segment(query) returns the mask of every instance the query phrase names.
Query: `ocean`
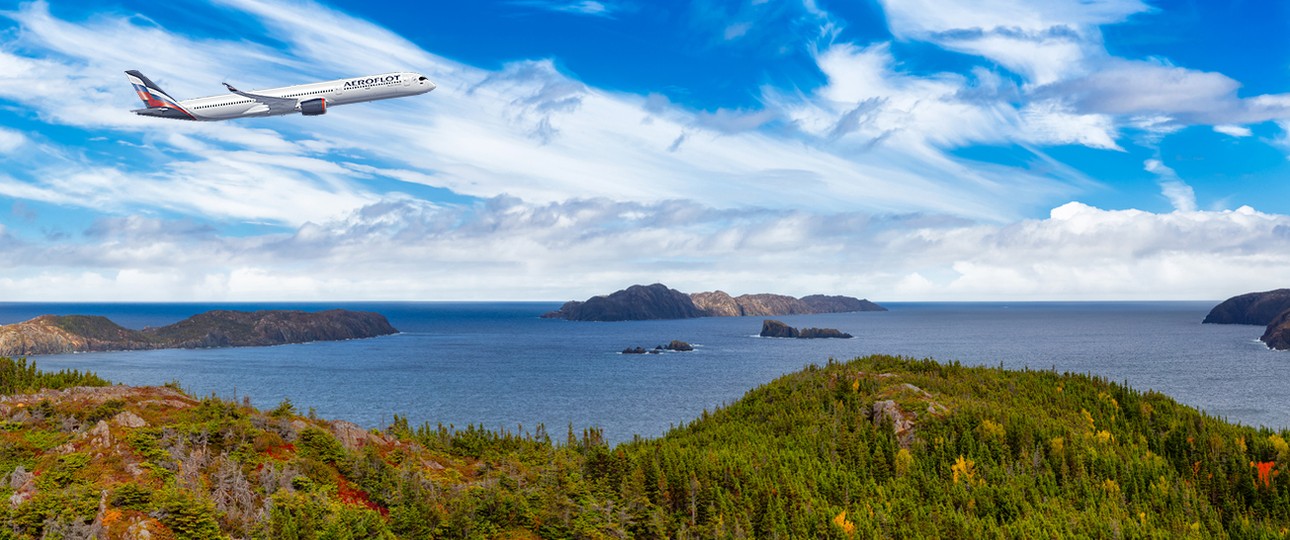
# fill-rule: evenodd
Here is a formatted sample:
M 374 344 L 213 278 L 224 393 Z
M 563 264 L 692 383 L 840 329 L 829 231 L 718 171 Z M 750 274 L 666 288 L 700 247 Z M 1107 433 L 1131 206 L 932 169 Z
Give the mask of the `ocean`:
M 385 427 L 397 413 L 413 422 L 531 432 L 540 423 L 557 438 L 571 425 L 576 431 L 598 426 L 610 442 L 658 436 L 738 397 L 752 388 L 809 365 L 880 353 L 984 365 L 1096 374 L 1141 390 L 1152 389 L 1231 421 L 1277 428 L 1290 427 L 1290 353 L 1268 350 L 1259 340 L 1263 327 L 1199 324 L 1214 302 L 960 303 L 883 303 L 892 311 L 775 317 L 791 325 L 836 328 L 854 335 L 853 339 L 796 340 L 759 338 L 762 317 L 597 323 L 539 319 L 560 303 L 363 302 L 316 304 L 284 303 L 226 304 L 0 304 L 0 325 L 18 322 L 45 313 L 103 315 L 131 329 L 168 324 L 209 309 L 346 309 L 378 311 L 402 333 L 374 339 L 249 348 L 89 353 L 32 357 L 42 369 L 87 369 L 118 383 L 155 386 L 175 380 L 190 393 L 240 399 L 247 395 L 257 407 L 274 407 L 286 397 L 302 412 L 312 408 L 319 417 L 348 420 L 366 427 Z M 694 344 L 695 352 L 622 356 L 623 348 L 664 344 L 676 338 Z

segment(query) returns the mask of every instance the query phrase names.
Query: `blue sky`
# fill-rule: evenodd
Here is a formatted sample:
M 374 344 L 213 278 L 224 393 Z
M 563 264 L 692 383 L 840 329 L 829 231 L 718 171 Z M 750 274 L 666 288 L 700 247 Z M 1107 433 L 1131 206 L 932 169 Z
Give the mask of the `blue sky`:
M 850 294 L 882 300 L 1209 299 L 1290 284 L 1290 8 L 1279 3 L 1117 0 L 693 1 L 499 0 L 394 4 L 357 1 L 219 0 L 211 2 L 19 2 L 0 5 L 0 247 L 0 297 L 19 300 L 567 299 L 660 280 L 681 290 Z M 220 81 L 261 88 L 396 70 L 424 72 L 440 87 L 424 96 L 330 109 L 328 114 L 193 124 L 135 117 L 136 99 L 121 72 L 138 68 L 180 99 L 221 93 Z

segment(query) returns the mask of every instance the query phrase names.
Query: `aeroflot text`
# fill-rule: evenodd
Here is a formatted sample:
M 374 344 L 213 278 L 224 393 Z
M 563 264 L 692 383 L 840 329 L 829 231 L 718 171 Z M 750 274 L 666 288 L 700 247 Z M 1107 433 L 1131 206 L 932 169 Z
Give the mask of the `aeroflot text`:
M 398 75 L 391 75 L 391 76 L 371 78 L 358 80 L 346 81 L 344 85 L 345 88 L 370 85 L 379 83 L 396 81 L 400 79 Z

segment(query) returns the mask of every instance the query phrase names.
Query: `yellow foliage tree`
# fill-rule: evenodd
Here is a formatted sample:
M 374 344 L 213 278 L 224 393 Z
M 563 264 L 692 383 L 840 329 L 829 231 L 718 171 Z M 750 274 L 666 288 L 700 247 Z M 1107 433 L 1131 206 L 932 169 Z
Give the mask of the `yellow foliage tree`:
M 961 454 L 951 468 L 953 481 L 957 484 L 961 480 L 969 484 L 977 483 L 975 476 L 975 464 L 973 460 L 965 458 Z
M 842 529 L 843 532 L 848 536 L 854 535 L 855 529 L 855 524 L 847 519 L 847 511 L 845 509 L 833 518 L 833 523 Z

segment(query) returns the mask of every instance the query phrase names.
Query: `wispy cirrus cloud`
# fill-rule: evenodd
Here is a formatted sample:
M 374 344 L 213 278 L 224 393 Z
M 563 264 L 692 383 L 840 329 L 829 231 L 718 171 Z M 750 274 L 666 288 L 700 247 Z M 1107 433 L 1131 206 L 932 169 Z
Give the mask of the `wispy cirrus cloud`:
M 504 193 L 535 202 L 599 196 L 646 202 L 669 199 L 701 200 L 716 207 L 818 208 L 823 210 L 928 211 L 1004 220 L 1049 197 L 1069 195 L 1081 179 L 1026 170 L 978 170 L 939 149 L 965 140 L 996 139 L 994 118 L 966 134 L 926 124 L 905 127 L 912 140 L 934 139 L 937 144 L 894 144 L 870 154 L 826 143 L 803 145 L 796 127 L 779 133 L 756 129 L 781 113 L 754 110 L 728 114 L 695 111 L 673 104 L 654 105 L 645 97 L 590 88 L 558 71 L 548 60 L 514 62 L 496 73 L 443 59 L 374 24 L 307 3 L 258 0 L 220 0 L 221 4 L 254 17 L 285 49 L 272 55 L 251 36 L 239 41 L 198 40 L 153 27 L 139 28 L 137 20 L 104 16 L 79 25 L 57 19 L 38 1 L 9 14 L 24 30 L 3 57 L 24 67 L 19 76 L 0 84 L 0 98 L 23 104 L 57 124 L 113 129 L 163 152 L 150 157 L 143 172 L 115 166 L 120 183 L 86 182 L 66 196 L 121 210 L 158 203 L 150 194 L 176 188 L 201 194 L 167 204 L 172 210 L 294 225 L 371 202 L 377 191 L 327 161 L 423 172 L 416 181 L 470 197 L 491 197 Z M 217 81 L 234 71 L 252 87 L 317 78 L 317 73 L 347 74 L 367 70 L 416 69 L 440 83 L 440 89 L 424 97 L 363 105 L 363 111 L 341 108 L 314 123 L 296 118 L 216 124 L 169 124 L 128 114 L 133 97 L 119 75 L 122 65 L 137 65 L 179 96 L 203 94 L 199 81 Z M 97 42 L 138 44 L 140 39 L 165 50 L 211 50 L 186 65 L 138 65 L 139 58 L 122 48 L 85 46 Z M 35 190 L 51 202 L 65 189 L 43 170 L 10 184 L 5 192 L 14 197 Z M 84 100 L 88 91 L 92 115 L 73 115 L 54 103 Z M 954 82 L 909 80 L 909 87 L 939 86 L 946 95 L 963 89 Z M 317 204 L 287 205 L 246 201 L 281 201 L 285 192 L 312 199 Z M 981 114 L 981 108 L 963 107 L 940 114 Z M 313 5 L 315 14 L 303 22 L 296 14 Z M 43 85 L 48 93 L 31 93 L 31 84 Z M 785 192 L 785 181 L 800 187 Z
M 594 0 L 509 0 L 508 4 L 518 6 L 557 12 L 602 17 L 612 17 L 625 7 L 617 3 Z

